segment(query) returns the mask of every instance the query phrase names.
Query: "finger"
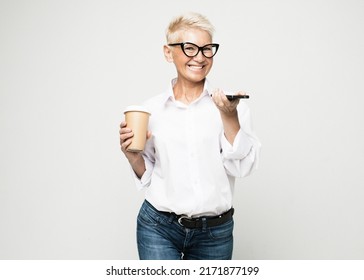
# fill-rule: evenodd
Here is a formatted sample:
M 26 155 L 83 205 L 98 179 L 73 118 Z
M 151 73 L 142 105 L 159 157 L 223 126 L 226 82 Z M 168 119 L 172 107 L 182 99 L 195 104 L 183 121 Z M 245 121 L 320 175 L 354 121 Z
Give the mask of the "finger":
M 132 129 L 131 128 L 123 127 L 125 128 L 121 128 L 119 131 L 120 136 L 122 134 L 124 134 L 132 132 Z
M 126 133 L 120 134 L 120 144 L 121 144 L 128 140 L 129 139 L 130 139 L 134 136 L 133 133 L 134 132 L 128 132 L 130 133 Z
M 219 107 L 223 106 L 223 93 L 221 89 L 215 89 L 212 94 L 212 98 L 215 104 Z
M 220 90 L 218 93 L 221 101 L 222 102 L 222 106 L 231 107 L 229 106 L 233 105 L 235 104 L 231 102 L 227 97 L 224 91 Z
M 229 101 L 230 102 L 230 106 L 233 108 L 236 108 L 238 105 L 240 101 L 240 99 L 235 99 L 237 100 Z
M 224 93 L 221 89 L 215 89 L 213 92 L 213 96 L 217 97 L 218 98 L 223 98 L 221 97 L 225 94 Z
M 227 107 L 231 108 L 229 109 L 231 110 L 235 109 L 239 103 L 240 101 L 240 99 L 228 100 L 227 98 Z
M 121 150 L 125 153 L 127 149 L 127 147 L 131 144 L 132 140 L 130 139 L 127 140 L 122 143 L 121 144 Z
M 235 94 L 237 95 L 242 95 L 240 96 L 249 95 L 247 93 L 243 91 L 240 91 Z
M 120 125 L 120 128 L 126 127 L 126 125 L 127 125 L 125 121 L 122 121 Z

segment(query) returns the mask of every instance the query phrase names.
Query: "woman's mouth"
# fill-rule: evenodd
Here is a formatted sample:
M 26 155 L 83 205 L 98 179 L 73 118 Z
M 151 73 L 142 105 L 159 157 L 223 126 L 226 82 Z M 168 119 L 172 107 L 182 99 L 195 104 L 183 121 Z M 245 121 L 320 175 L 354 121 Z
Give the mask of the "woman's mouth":
M 206 66 L 202 65 L 188 65 L 188 67 L 192 70 L 197 71 L 202 69 Z

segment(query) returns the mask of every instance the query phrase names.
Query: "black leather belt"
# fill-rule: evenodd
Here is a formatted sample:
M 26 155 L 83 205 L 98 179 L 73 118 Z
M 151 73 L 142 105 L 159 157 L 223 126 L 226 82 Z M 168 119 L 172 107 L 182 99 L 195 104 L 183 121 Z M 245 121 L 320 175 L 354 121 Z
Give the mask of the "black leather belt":
M 177 215 L 173 214 L 177 220 L 180 225 L 187 228 L 202 228 L 204 224 L 204 219 L 207 227 L 212 227 L 220 225 L 225 223 L 232 219 L 234 212 L 234 208 L 231 208 L 231 209 L 224 213 L 220 215 L 216 216 L 209 216 L 194 218 L 190 218 L 184 215 Z M 161 212 L 167 214 L 171 215 L 171 213 L 165 212 Z

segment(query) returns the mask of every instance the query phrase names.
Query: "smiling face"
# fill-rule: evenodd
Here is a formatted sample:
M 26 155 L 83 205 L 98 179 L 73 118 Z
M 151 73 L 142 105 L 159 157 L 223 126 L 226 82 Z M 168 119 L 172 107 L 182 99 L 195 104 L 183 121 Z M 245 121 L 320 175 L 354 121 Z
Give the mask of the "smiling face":
M 206 58 L 200 50 L 197 56 L 193 57 L 187 57 L 183 52 L 180 46 L 164 46 L 164 52 L 167 62 L 174 62 L 178 75 L 178 79 L 182 82 L 199 83 L 203 81 L 206 77 L 211 69 L 213 62 L 213 58 Z M 212 39 L 208 32 L 198 29 L 189 29 L 182 31 L 180 31 L 179 40 L 175 42 L 168 42 L 171 43 L 175 43 L 190 42 L 195 44 L 199 46 L 204 46 L 208 44 L 212 43 Z

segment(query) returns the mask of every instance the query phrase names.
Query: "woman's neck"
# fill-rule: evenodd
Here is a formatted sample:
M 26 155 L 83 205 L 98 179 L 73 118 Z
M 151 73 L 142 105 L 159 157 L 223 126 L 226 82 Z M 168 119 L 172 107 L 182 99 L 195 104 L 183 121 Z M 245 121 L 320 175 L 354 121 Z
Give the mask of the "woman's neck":
M 182 82 L 178 80 L 177 81 L 173 88 L 175 99 L 187 105 L 199 98 L 204 88 L 204 86 L 205 80 L 202 81 L 197 83 L 187 82 Z

